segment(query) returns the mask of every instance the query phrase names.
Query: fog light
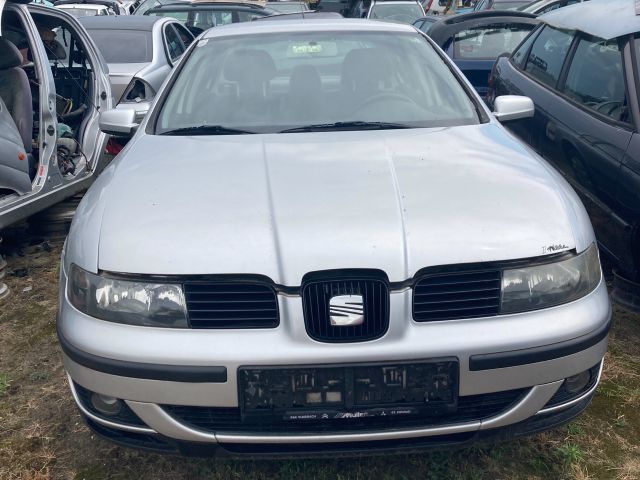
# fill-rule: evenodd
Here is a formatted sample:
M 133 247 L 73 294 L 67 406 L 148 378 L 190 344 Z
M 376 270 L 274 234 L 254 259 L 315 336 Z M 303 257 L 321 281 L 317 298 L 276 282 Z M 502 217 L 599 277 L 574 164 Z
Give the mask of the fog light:
M 94 408 L 99 412 L 105 415 L 114 416 L 121 412 L 122 406 L 122 401 L 116 398 L 96 393 L 91 394 L 91 403 Z
M 591 374 L 589 370 L 587 370 L 576 375 L 566 378 L 564 386 L 566 391 L 569 393 L 577 393 L 585 389 L 589 383 L 591 379 Z

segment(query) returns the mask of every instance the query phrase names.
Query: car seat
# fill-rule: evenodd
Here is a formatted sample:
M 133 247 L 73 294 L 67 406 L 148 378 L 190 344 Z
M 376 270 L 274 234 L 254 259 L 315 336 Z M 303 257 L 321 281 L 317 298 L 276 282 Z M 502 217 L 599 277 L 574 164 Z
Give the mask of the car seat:
M 22 139 L 26 153 L 30 152 L 32 148 L 33 122 L 32 99 L 31 89 L 28 78 L 24 70 L 20 68 L 23 58 L 16 46 L 7 40 L 0 37 L 0 95 L 15 124 Z
M 355 108 L 368 99 L 386 91 L 385 87 L 389 87 L 394 71 L 393 66 L 386 51 L 381 48 L 363 48 L 352 50 L 346 55 L 342 66 L 341 87 L 347 101 Z
M 291 72 L 289 83 L 289 88 L 286 105 L 286 116 L 295 123 L 302 122 L 306 123 L 322 117 L 322 112 L 325 104 L 322 89 L 322 81 L 320 75 L 315 67 L 311 65 L 298 65 Z
M 266 104 L 268 97 L 268 88 L 270 80 L 274 78 L 277 72 L 275 64 L 272 58 L 266 51 L 257 49 L 239 49 L 231 52 L 224 64 L 223 71 L 224 78 L 228 81 L 234 82 L 236 86 L 236 94 L 232 98 L 226 97 L 231 102 L 225 107 L 229 108 L 228 118 L 245 123 L 254 123 L 256 119 L 265 114 Z

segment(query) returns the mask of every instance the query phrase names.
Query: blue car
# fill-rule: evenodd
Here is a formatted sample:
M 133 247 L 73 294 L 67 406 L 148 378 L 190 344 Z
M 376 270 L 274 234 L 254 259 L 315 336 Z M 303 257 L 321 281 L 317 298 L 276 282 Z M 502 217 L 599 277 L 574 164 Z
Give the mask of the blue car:
M 504 53 L 511 53 L 534 28 L 539 22 L 534 15 L 512 11 L 482 11 L 445 17 L 436 22 L 424 22 L 419 24 L 419 28 L 428 35 L 440 46 L 462 71 L 480 95 L 484 98 L 488 90 L 488 79 L 496 59 Z

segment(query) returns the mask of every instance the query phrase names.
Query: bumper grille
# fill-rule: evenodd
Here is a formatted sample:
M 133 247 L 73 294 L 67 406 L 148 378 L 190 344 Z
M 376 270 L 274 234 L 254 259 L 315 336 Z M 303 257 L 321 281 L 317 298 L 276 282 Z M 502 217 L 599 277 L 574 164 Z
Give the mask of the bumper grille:
M 194 282 L 184 284 L 185 295 L 190 324 L 192 328 L 199 329 L 228 328 L 272 328 L 277 326 L 279 322 L 278 303 L 275 290 L 268 285 L 256 283 L 224 282 Z
M 372 340 L 380 337 L 386 333 L 389 323 L 389 295 L 387 283 L 380 279 L 346 278 L 348 279 L 315 281 L 303 284 L 302 295 L 305 325 L 307 332 L 311 338 L 324 342 L 352 342 Z M 330 300 L 334 297 L 346 295 L 362 297 L 362 311 L 364 319 L 360 325 L 342 326 L 331 325 Z
M 413 318 L 417 321 L 432 321 L 493 316 L 498 315 L 500 307 L 501 281 L 501 273 L 498 269 L 489 271 L 470 271 L 430 274 L 419 278 L 416 282 L 413 289 Z
M 387 429 L 434 427 L 455 423 L 476 421 L 496 415 L 506 410 L 522 397 L 529 389 L 520 389 L 472 396 L 459 397 L 457 412 L 432 416 L 415 416 L 403 418 L 393 417 L 376 417 L 336 420 L 289 422 L 272 417 L 267 421 L 254 420 L 243 422 L 240 408 L 220 408 L 164 405 L 164 410 L 180 422 L 206 431 L 248 433 L 303 433 L 326 432 L 335 433 Z

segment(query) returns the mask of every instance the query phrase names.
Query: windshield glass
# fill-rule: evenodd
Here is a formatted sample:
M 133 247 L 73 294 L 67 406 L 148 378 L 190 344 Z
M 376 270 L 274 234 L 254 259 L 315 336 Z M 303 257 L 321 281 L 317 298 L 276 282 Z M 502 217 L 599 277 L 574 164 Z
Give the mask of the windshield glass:
M 426 40 L 419 33 L 361 32 L 316 32 L 294 33 L 287 32 L 200 40 L 172 87 L 160 112 L 156 125 L 156 134 L 182 128 L 206 125 L 215 125 L 263 133 L 271 133 L 302 126 L 340 122 L 393 122 L 415 127 L 449 126 L 479 123 L 475 105 L 448 67 Z
M 107 63 L 143 63 L 150 62 L 152 58 L 152 45 L 151 32 L 146 31 L 126 30 L 101 29 L 87 31 L 102 54 Z
M 78 8 L 76 7 L 72 8 L 68 8 L 58 7 L 64 9 L 68 13 L 76 17 L 105 15 L 107 14 L 106 9 L 100 10 L 96 9 Z
M 373 19 L 381 19 L 407 23 L 413 23 L 418 18 L 423 17 L 423 12 L 417 3 L 410 4 L 387 2 L 389 3 L 377 3 L 371 7 L 371 12 L 369 17 Z

